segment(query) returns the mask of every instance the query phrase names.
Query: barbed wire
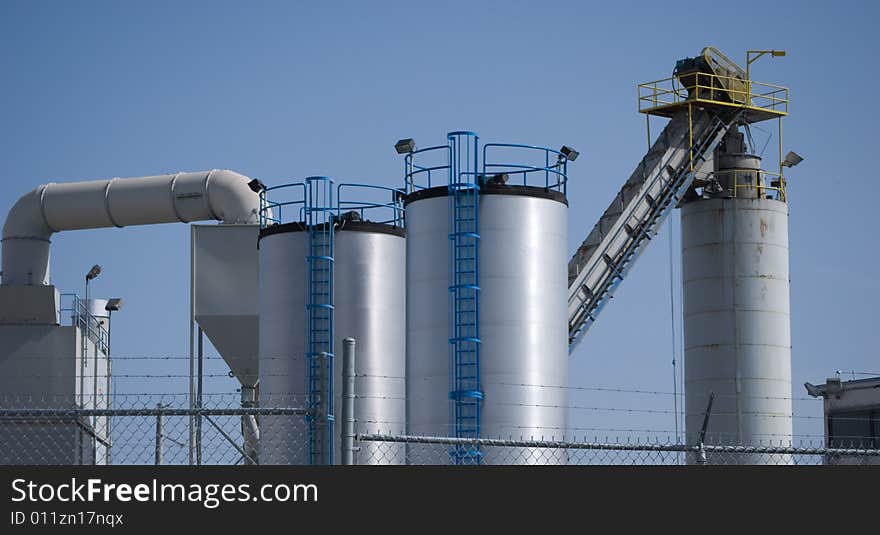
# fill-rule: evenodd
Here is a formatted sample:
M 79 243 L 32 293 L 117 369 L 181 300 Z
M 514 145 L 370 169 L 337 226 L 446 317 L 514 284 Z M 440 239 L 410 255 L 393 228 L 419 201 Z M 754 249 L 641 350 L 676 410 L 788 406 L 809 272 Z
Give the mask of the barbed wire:
M 502 386 L 524 388 L 536 388 L 591 392 L 618 393 L 648 395 L 685 397 L 685 393 L 677 393 L 651 390 L 633 389 L 616 387 L 547 385 L 524 383 L 496 382 L 485 382 L 482 386 Z M 84 375 L 89 378 L 153 379 L 189 379 L 190 375 L 186 373 L 101 373 L 95 374 L 89 373 Z M 743 394 L 715 393 L 715 398 L 755 399 L 789 401 L 822 401 L 822 397 L 762 396 Z M 71 373 L 46 374 L 42 373 L 28 374 L 17 374 L 13 373 L 6 375 L 21 378 L 33 379 L 46 378 L 59 378 L 74 377 Z M 304 378 L 304 372 L 292 372 L 288 373 L 261 373 L 260 378 L 288 377 Z M 362 374 L 354 376 L 360 378 L 372 378 L 402 380 L 407 380 L 403 377 Z M 201 378 L 228 378 L 233 377 L 229 371 L 225 373 L 202 373 Z M 428 378 L 413 378 L 411 381 L 432 380 Z M 99 363 L 99 368 L 105 367 Z M 85 366 L 90 369 L 95 366 Z

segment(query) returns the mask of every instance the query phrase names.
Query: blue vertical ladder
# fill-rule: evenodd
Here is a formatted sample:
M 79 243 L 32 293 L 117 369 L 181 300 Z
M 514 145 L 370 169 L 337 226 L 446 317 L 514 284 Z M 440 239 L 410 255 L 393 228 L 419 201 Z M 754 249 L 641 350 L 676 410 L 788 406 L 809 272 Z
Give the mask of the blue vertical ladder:
M 479 438 L 481 402 L 483 398 L 480 381 L 479 286 L 479 228 L 478 219 L 479 187 L 477 174 L 478 164 L 478 138 L 473 132 L 450 132 L 448 136 L 451 159 L 449 168 L 450 228 L 450 310 L 451 390 L 449 396 L 453 406 L 452 418 L 456 438 Z M 479 448 L 467 446 L 455 446 L 450 453 L 455 464 L 479 464 L 481 459 Z
M 307 328 L 306 355 L 308 400 L 309 408 L 314 412 L 308 417 L 309 429 L 309 464 L 332 464 L 333 408 L 332 404 L 333 322 L 333 181 L 326 177 L 310 177 L 306 179 L 305 220 L 308 235 L 307 254 L 307 303 L 306 308 Z

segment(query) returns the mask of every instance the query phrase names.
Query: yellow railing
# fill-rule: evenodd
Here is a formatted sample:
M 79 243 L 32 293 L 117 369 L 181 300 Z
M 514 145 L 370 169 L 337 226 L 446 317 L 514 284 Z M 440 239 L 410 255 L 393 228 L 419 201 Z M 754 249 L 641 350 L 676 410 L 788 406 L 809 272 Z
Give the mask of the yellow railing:
M 780 174 L 762 170 L 748 169 L 726 169 L 716 173 L 715 177 L 723 184 L 732 184 L 732 191 L 733 197 L 754 198 L 763 198 L 767 197 L 781 201 L 786 202 L 785 180 Z
M 768 83 L 744 80 L 740 78 L 697 72 L 667 78 L 638 85 L 639 112 L 647 112 L 690 102 L 696 102 L 748 108 L 768 112 L 774 115 L 786 115 L 788 111 L 788 88 Z

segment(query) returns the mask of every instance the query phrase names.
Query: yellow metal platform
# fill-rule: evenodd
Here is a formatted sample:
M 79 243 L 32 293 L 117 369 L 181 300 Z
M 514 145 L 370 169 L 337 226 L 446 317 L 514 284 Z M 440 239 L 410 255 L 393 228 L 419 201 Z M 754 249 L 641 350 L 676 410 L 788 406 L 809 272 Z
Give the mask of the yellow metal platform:
M 753 123 L 788 115 L 788 88 L 781 86 L 734 77 L 700 72 L 694 72 L 680 76 L 676 76 L 638 85 L 638 98 L 639 112 L 669 118 L 690 105 L 711 106 L 720 106 L 744 109 L 742 120 L 748 123 Z

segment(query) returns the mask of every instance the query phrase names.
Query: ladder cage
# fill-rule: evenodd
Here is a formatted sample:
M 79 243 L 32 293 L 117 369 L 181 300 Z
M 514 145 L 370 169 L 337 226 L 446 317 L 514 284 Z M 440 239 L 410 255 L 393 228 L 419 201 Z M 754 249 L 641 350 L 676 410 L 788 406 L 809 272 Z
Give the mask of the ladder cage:
M 306 259 L 307 265 L 307 299 L 306 310 L 307 328 L 306 351 L 306 370 L 308 401 L 311 413 L 308 419 L 308 443 L 310 464 L 332 464 L 333 426 L 333 281 L 333 240 L 335 216 L 333 180 L 327 177 L 308 177 L 306 181 L 306 193 L 304 210 L 306 230 L 308 234 Z

